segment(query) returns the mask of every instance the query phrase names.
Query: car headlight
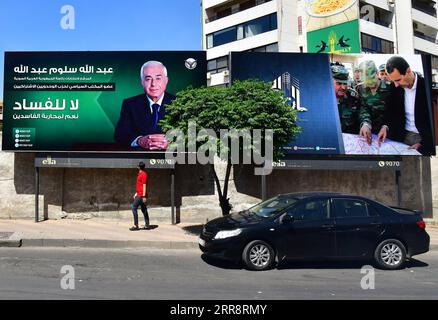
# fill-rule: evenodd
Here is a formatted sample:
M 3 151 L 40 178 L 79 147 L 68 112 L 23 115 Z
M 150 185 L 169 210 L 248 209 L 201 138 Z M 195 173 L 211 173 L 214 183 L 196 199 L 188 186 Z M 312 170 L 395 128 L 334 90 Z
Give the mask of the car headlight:
M 240 229 L 235 229 L 233 230 L 220 231 L 215 235 L 214 239 L 223 239 L 236 236 L 240 234 L 243 231 Z

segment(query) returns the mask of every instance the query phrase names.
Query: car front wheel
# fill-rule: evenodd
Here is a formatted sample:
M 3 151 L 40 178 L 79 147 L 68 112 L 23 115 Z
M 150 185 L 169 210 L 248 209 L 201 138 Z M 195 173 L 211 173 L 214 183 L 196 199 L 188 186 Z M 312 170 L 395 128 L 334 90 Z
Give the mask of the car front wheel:
M 270 245 L 263 241 L 259 240 L 255 240 L 247 244 L 242 254 L 242 259 L 245 264 L 249 269 L 258 271 L 270 269 L 274 263 L 275 257 L 274 251 Z
M 393 270 L 400 269 L 404 267 L 406 262 L 406 249 L 404 245 L 398 240 L 394 239 L 389 239 L 380 243 L 377 247 L 375 251 L 374 257 L 376 262 L 378 266 L 384 269 Z

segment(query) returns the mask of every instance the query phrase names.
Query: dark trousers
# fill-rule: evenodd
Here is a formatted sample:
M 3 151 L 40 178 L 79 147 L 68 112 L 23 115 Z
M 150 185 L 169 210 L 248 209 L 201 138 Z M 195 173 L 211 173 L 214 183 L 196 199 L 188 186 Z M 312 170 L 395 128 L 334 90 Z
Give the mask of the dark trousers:
M 143 202 L 143 198 L 141 197 L 136 196 L 132 205 L 132 211 L 134 218 L 134 225 L 138 226 L 138 215 L 137 211 L 139 206 L 140 206 L 145 220 L 145 226 L 148 227 L 149 225 L 149 218 L 146 204 Z

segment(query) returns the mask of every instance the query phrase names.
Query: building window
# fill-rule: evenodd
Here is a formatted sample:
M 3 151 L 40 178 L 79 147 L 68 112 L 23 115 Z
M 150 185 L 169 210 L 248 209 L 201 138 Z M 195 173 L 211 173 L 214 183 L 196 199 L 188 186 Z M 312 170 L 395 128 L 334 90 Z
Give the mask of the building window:
M 438 56 L 436 56 L 426 52 L 418 50 L 415 50 L 415 54 L 431 55 L 431 68 L 434 69 L 438 70 Z
M 299 16 L 298 19 L 298 35 L 302 35 L 303 34 L 302 21 L 302 16 Z
M 270 31 L 277 29 L 277 15 L 278 14 L 275 13 L 265 16 L 222 30 L 216 32 L 211 34 L 207 35 L 207 49 L 221 45 L 253 36 Z
M 223 18 L 242 11 L 249 9 L 262 4 L 266 2 L 273 1 L 271 0 L 248 0 L 239 4 L 234 1 L 228 1 L 231 3 L 225 5 L 218 8 L 207 9 L 206 12 L 207 17 L 204 22 L 207 23 Z
M 219 73 L 224 71 L 227 70 L 229 65 L 228 60 L 228 56 L 225 56 L 210 60 L 207 63 L 207 72 L 209 72 L 212 74 Z
M 278 52 L 278 43 L 273 43 L 268 45 L 255 48 L 246 51 L 249 52 Z
M 362 33 L 361 35 L 362 43 L 362 50 L 363 52 L 372 53 L 379 53 L 390 54 L 394 53 L 394 46 L 393 42 L 389 41 L 379 38 L 366 34 Z

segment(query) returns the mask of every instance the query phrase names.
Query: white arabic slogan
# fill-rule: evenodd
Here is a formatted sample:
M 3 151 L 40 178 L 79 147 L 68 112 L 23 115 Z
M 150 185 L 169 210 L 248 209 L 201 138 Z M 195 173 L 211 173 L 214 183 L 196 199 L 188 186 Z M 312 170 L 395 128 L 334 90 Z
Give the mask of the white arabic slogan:
M 28 74 L 30 69 L 30 73 L 35 74 L 50 74 L 48 75 L 57 74 L 61 74 L 59 75 L 68 74 L 72 74 L 80 72 L 80 73 L 87 74 L 93 73 L 100 74 L 104 74 L 104 75 L 114 73 L 113 68 L 103 68 L 91 66 L 87 65 L 77 68 L 64 66 L 64 68 L 60 67 L 61 68 L 30 68 L 29 66 L 25 66 L 21 65 L 14 68 L 14 73 L 24 74 Z M 96 73 L 95 71 L 96 68 Z
M 79 99 L 71 100 L 67 101 L 66 99 L 57 99 L 53 101 L 49 96 L 45 103 L 41 102 L 34 102 L 32 101 L 28 102 L 27 99 L 24 99 L 20 102 L 15 102 L 13 109 L 15 111 L 64 111 L 67 107 L 71 111 L 77 111 L 79 108 Z M 49 115 L 43 114 L 29 114 L 25 115 L 16 113 L 12 115 L 14 120 L 25 119 L 59 119 L 72 120 L 79 119 L 79 114 L 72 115 L 68 115 L 60 114 L 62 115 L 50 114 Z

